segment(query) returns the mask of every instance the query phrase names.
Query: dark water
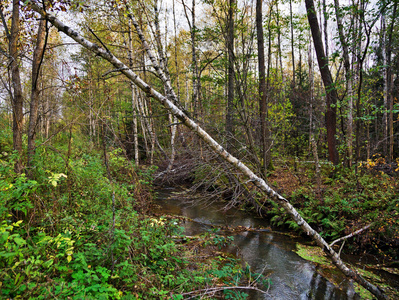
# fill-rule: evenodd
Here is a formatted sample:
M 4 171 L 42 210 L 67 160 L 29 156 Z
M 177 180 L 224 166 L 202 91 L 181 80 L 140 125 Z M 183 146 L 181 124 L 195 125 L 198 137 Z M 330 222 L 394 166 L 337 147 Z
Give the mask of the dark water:
M 253 272 L 264 274 L 272 282 L 267 294 L 255 293 L 250 294 L 250 299 L 356 299 L 361 299 L 354 291 L 351 283 L 342 274 L 335 274 L 334 280 L 339 283 L 339 287 L 331 283 L 317 272 L 315 265 L 301 258 L 295 253 L 296 243 L 305 242 L 297 238 L 293 238 L 283 234 L 266 229 L 260 231 L 245 231 L 234 235 L 234 243 L 228 247 L 228 251 L 236 254 L 250 265 Z M 260 219 L 237 209 L 231 209 L 223 212 L 223 204 L 215 203 L 206 206 L 188 204 L 178 196 L 173 194 L 173 189 L 159 190 L 157 202 L 160 206 L 161 213 L 185 216 L 195 221 L 183 223 L 187 235 L 194 235 L 209 231 L 210 225 L 227 226 L 241 226 L 255 228 L 268 228 L 269 225 L 266 220 Z

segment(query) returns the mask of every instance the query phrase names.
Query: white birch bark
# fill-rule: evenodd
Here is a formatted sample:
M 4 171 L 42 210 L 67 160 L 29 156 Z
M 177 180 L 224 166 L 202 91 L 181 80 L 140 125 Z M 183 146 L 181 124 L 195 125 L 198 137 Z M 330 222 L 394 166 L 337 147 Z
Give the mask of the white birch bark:
M 134 151 L 135 163 L 138 167 L 139 163 L 138 138 L 138 127 L 137 123 L 138 109 L 137 111 L 138 94 L 135 90 L 135 86 L 132 81 L 131 83 L 131 103 L 132 107 L 133 135 Z M 128 43 L 129 52 L 128 50 L 129 67 L 132 68 L 133 66 L 133 44 L 132 40 L 131 23 L 129 19 Z
M 313 128 L 313 113 L 314 91 L 314 71 L 312 43 L 309 43 L 308 56 L 309 76 L 310 86 L 310 107 L 309 120 L 310 126 L 309 133 L 310 143 L 310 147 L 314 157 L 315 163 L 315 171 L 317 187 L 317 191 L 320 191 L 321 183 L 320 167 L 317 149 L 317 144 L 315 140 Z
M 134 151 L 135 163 L 138 167 L 139 163 L 139 151 L 138 135 L 137 116 L 138 115 L 137 108 L 137 99 L 138 97 L 135 85 L 131 83 L 132 102 L 133 126 L 133 133 L 134 147 Z
M 177 125 L 172 125 L 177 123 L 177 119 L 176 118 L 173 114 L 169 114 L 169 120 L 171 124 L 171 155 L 168 166 L 166 170 L 168 172 L 170 172 L 172 169 L 174 162 L 176 153 L 175 144 L 176 133 Z
M 164 81 L 164 85 L 166 93 L 170 90 L 170 91 L 174 91 L 171 85 L 170 75 L 167 66 L 167 62 L 166 57 L 164 53 L 163 45 L 161 41 L 160 27 L 159 23 L 159 19 L 158 0 L 155 0 L 155 21 L 156 33 L 155 39 L 157 42 L 158 53 L 160 58 L 160 68 L 158 72 L 161 76 L 163 71 L 166 81 Z M 176 151 L 175 148 L 175 138 L 177 129 L 177 125 L 173 125 L 177 123 L 176 118 L 169 112 L 170 129 L 171 135 L 170 144 L 171 142 L 171 154 L 168 166 L 166 170 L 169 172 L 172 168 L 174 163 Z M 144 35 L 140 32 L 141 29 L 137 24 L 136 29 L 139 34 L 140 38 L 143 44 L 144 39 Z M 167 28 L 165 28 L 165 44 L 166 40 Z M 133 16 L 130 16 L 130 20 L 135 21 Z M 176 95 L 176 103 L 180 102 Z M 147 53 L 151 51 L 146 47 Z M 166 21 L 165 27 L 167 23 Z
M 143 136 L 146 153 L 150 153 L 150 149 L 148 145 L 148 141 L 147 134 L 147 132 L 149 136 L 151 136 L 150 121 L 151 120 L 147 120 L 147 115 L 144 110 L 142 101 L 143 101 L 142 97 L 141 96 L 141 91 L 138 92 L 137 103 L 137 109 L 139 113 L 140 119 L 140 124 Z
M 169 96 L 165 97 L 145 82 L 110 52 L 84 38 L 79 33 L 63 23 L 52 14 L 44 11 L 38 5 L 31 3 L 33 10 L 37 12 L 55 26 L 58 30 L 63 32 L 84 47 L 111 63 L 115 68 L 120 70 L 125 76 L 133 82 L 149 96 L 153 98 L 166 108 L 191 130 L 195 133 L 218 155 L 248 178 L 248 183 L 251 182 L 272 200 L 279 204 L 304 231 L 308 235 L 320 246 L 336 266 L 347 276 L 353 279 L 363 286 L 380 299 L 386 299 L 386 297 L 380 289 L 366 280 L 359 274 L 346 266 L 339 256 L 319 234 L 309 225 L 289 202 L 288 200 L 275 191 L 261 178 L 253 173 L 248 167 L 235 157 L 228 152 L 218 143 L 203 129 L 183 112 L 175 103 L 177 99 L 175 94 L 171 88 L 169 80 L 163 83 L 168 87 Z M 158 65 L 153 67 L 162 73 Z M 159 74 L 161 78 L 166 80 L 166 77 Z M 148 44 L 143 43 L 144 47 L 148 48 Z
M 150 99 L 148 99 L 149 104 L 149 108 L 147 105 L 146 101 L 142 101 L 144 112 L 145 110 L 145 113 L 148 117 L 148 128 L 151 139 L 150 161 L 151 166 L 153 163 L 154 156 L 155 150 L 155 145 L 157 141 L 157 138 L 155 132 L 154 125 L 154 121 L 152 118 L 152 108 L 151 106 Z M 160 147 L 159 143 L 158 143 L 160 150 L 164 153 L 163 149 Z M 145 100 L 145 98 L 143 95 L 143 100 Z

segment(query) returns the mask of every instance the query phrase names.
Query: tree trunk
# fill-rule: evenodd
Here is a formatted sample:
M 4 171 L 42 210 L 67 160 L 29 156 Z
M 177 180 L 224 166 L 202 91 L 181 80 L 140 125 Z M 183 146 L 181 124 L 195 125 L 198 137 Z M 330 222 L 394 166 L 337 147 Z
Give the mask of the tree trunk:
M 164 86 L 166 92 L 171 89 L 171 84 L 170 75 L 168 70 L 166 58 L 163 50 L 163 46 L 161 42 L 160 30 L 159 19 L 158 0 L 155 0 L 155 4 L 154 8 L 155 18 L 156 36 L 158 52 L 160 58 L 162 70 L 165 74 L 166 78 L 170 81 L 170 88 L 166 83 Z M 175 125 L 175 118 L 170 112 L 168 118 L 169 116 L 171 138 L 170 143 L 171 141 L 171 151 L 169 163 L 167 169 L 168 173 L 172 168 L 174 163 L 176 153 L 175 148 L 175 140 L 177 128 L 177 125 Z M 175 96 L 177 104 L 179 100 L 177 96 Z M 165 29 L 165 34 L 167 33 L 167 29 Z M 195 14 L 194 17 L 195 19 Z
M 177 41 L 177 30 L 176 17 L 175 4 L 175 0 L 173 0 L 173 16 L 174 34 L 174 54 L 176 73 L 176 77 L 177 93 L 177 97 L 179 100 L 180 102 L 180 75 L 178 63 L 178 57 L 177 50 L 178 52 Z
M 279 7 L 279 3 L 280 2 L 276 1 L 276 12 L 277 18 L 276 22 L 277 28 L 278 33 L 277 31 L 278 37 L 277 35 L 278 41 L 278 49 L 279 67 L 281 75 L 281 85 L 282 87 L 280 91 L 281 97 L 281 99 L 285 99 L 285 79 L 283 66 L 282 59 L 282 51 L 281 32 L 280 18 Z
M 138 98 L 138 94 L 135 90 L 135 86 L 132 82 L 131 85 L 131 96 L 132 116 L 133 138 L 134 148 L 134 152 L 135 164 L 139 166 L 139 158 L 138 131 Z M 131 21 L 129 18 L 128 39 L 128 51 L 129 67 L 132 68 L 133 66 L 133 43 L 132 34 Z
M 192 8 L 191 12 L 192 24 L 190 32 L 191 33 L 192 47 L 192 59 L 194 67 L 193 72 L 193 97 L 194 113 L 194 117 L 197 118 L 200 110 L 199 99 L 200 91 L 200 87 L 199 85 L 200 81 L 199 74 L 198 61 L 196 53 L 197 52 L 196 47 L 196 27 L 195 23 L 196 19 L 195 10 L 195 1 L 197 0 L 193 0 L 192 3 Z
M 358 44 L 356 45 L 357 57 L 357 71 L 358 77 L 357 88 L 356 111 L 356 135 L 356 158 L 355 163 L 360 160 L 361 142 L 361 134 L 360 134 L 362 119 L 361 120 L 362 109 L 361 104 L 363 79 L 364 73 L 363 66 L 368 52 L 371 39 L 370 37 L 372 32 L 371 31 L 373 26 L 368 25 L 366 20 L 365 13 L 365 6 L 367 5 L 364 1 L 360 1 L 360 6 L 357 10 L 359 19 L 357 20 L 357 24 L 358 30 L 355 30 L 357 37 Z M 362 50 L 362 44 L 364 41 L 364 46 Z
M 132 123 L 133 129 L 133 135 L 134 151 L 134 155 L 135 163 L 138 167 L 139 163 L 139 153 L 138 132 L 138 126 L 137 122 L 138 116 L 137 104 L 138 100 L 138 92 L 137 94 L 136 88 L 134 84 L 131 84 L 131 102 L 132 106 L 133 124 Z
M 293 18 L 292 1 L 294 0 L 290 0 L 289 2 L 290 10 L 290 23 L 291 41 L 291 52 L 292 68 L 293 76 L 292 87 L 294 90 L 296 85 L 295 66 L 295 62 L 294 43 L 294 29 Z
M 197 0 L 193 0 L 191 10 L 191 22 L 187 10 L 187 6 L 184 1 L 182 1 L 185 15 L 187 22 L 189 26 L 191 38 L 192 60 L 193 71 L 192 78 L 192 86 L 193 90 L 192 97 L 193 112 L 194 118 L 198 118 L 199 106 L 200 108 L 199 101 L 200 83 L 199 72 L 196 43 L 196 25 L 195 1 Z
M 265 62 L 264 39 L 263 29 L 262 10 L 262 6 L 263 0 L 256 0 L 256 20 L 257 36 L 258 58 L 259 82 L 258 88 L 259 96 L 259 113 L 261 129 L 262 160 L 263 160 L 262 170 L 262 174 L 264 178 L 266 178 L 267 172 L 267 166 L 268 161 L 267 156 L 268 151 L 267 138 L 267 102 L 266 75 Z
M 43 58 L 45 49 L 46 31 L 46 21 L 42 19 L 39 21 L 39 25 L 36 42 L 36 46 L 33 54 L 32 67 L 32 76 L 31 80 L 32 82 L 31 95 L 30 112 L 28 134 L 28 168 L 30 168 L 35 151 L 35 140 L 37 131 L 38 123 L 38 115 L 39 97 L 40 91 L 38 83 L 40 68 Z
M 324 33 L 325 49 L 325 55 L 328 60 L 329 54 L 328 35 L 328 16 L 326 4 L 326 0 L 322 0 L 323 17 L 324 23 L 323 29 Z
M 389 139 L 388 134 L 388 96 L 389 98 L 388 91 L 388 74 L 387 51 L 387 42 L 386 33 L 385 14 L 381 14 L 381 42 L 382 46 L 383 68 L 383 79 L 384 83 L 383 90 L 383 105 L 384 109 L 383 118 L 383 154 L 386 158 L 388 156 L 388 152 L 387 147 Z
M 393 103 L 394 101 L 392 92 L 394 84 L 393 79 L 392 68 L 391 64 L 392 44 L 392 40 L 394 28 L 394 24 L 396 19 L 397 11 L 398 1 L 395 1 L 394 4 L 391 22 L 390 26 L 389 31 L 387 50 L 387 66 L 388 64 L 387 73 L 387 81 L 386 83 L 388 87 L 388 92 L 389 114 L 389 153 L 389 162 L 393 162 L 394 150 L 394 138 L 393 125 L 394 127 L 393 118 Z
M 159 93 L 150 86 L 112 54 L 108 51 L 97 45 L 87 40 L 70 27 L 65 25 L 53 15 L 45 12 L 39 6 L 32 4 L 33 9 L 38 12 L 55 26 L 58 30 L 63 32 L 72 38 L 84 47 L 110 62 L 116 68 L 120 70 L 127 78 L 133 82 L 148 95 L 152 97 L 172 113 L 185 125 L 194 132 L 219 156 L 234 167 L 246 177 L 268 197 L 279 204 L 304 231 L 307 234 L 317 243 L 330 258 L 337 267 L 347 276 L 355 280 L 375 295 L 380 299 L 386 299 L 386 297 L 380 289 L 367 281 L 360 275 L 346 266 L 335 251 L 329 245 L 300 215 L 287 199 L 286 199 L 273 190 L 263 179 L 255 175 L 248 167 L 235 157 L 228 152 L 205 131 L 182 111 L 179 107 L 175 105 L 176 99 L 173 101 Z M 165 79 L 164 75 L 159 67 L 154 66 L 160 78 Z M 143 39 L 142 42 L 148 53 L 151 53 L 147 43 Z M 130 14 L 130 16 L 135 26 L 135 18 Z M 162 82 L 170 88 L 170 84 L 166 81 Z M 145 37 L 139 33 L 140 39 Z
M 348 47 L 344 32 L 344 27 L 342 21 L 341 8 L 340 10 L 339 0 L 334 0 L 335 11 L 338 30 L 339 37 L 343 52 L 344 65 L 346 82 L 346 86 L 348 98 L 348 109 L 347 132 L 347 156 L 348 166 L 350 167 L 352 166 L 353 152 L 353 95 L 352 80 L 351 67 Z
M 10 36 L 9 41 L 9 50 L 11 61 L 10 65 L 12 78 L 13 90 L 12 108 L 13 112 L 13 149 L 17 151 L 19 155 L 19 157 L 15 164 L 15 170 L 18 174 L 22 172 L 23 165 L 22 164 L 22 159 L 21 157 L 23 152 L 22 145 L 23 116 L 23 98 L 21 81 L 20 76 L 19 65 L 20 61 L 18 57 L 18 43 L 20 32 L 19 24 L 20 22 L 20 7 L 19 0 L 13 0 L 12 19 Z
M 231 142 L 233 138 L 234 134 L 234 88 L 235 90 L 234 81 L 235 83 L 234 75 L 235 77 L 234 70 L 234 13 L 236 5 L 236 0 L 229 0 L 228 14 L 227 27 L 227 35 L 226 40 L 228 55 L 228 79 L 227 102 L 226 125 L 226 132 L 228 136 L 227 148 L 231 150 Z
M 336 91 L 328 65 L 328 60 L 325 54 L 321 37 L 320 30 L 316 14 L 313 0 L 305 0 L 309 23 L 311 30 L 319 67 L 326 94 L 326 107 L 325 120 L 327 132 L 327 136 L 329 159 L 334 165 L 338 165 L 339 160 L 336 142 L 336 105 L 338 97 L 337 91 Z

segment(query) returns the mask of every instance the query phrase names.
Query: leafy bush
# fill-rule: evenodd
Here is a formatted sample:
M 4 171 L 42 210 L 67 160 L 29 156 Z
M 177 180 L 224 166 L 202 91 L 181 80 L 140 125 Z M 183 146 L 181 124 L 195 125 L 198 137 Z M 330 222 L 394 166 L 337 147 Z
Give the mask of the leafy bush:
M 38 147 L 29 174 L 14 174 L 15 154 L 0 159 L 0 216 L 3 221 L 0 225 L 0 266 L 1 298 L 47 299 L 51 298 L 92 299 L 127 299 L 136 298 L 155 299 L 178 298 L 182 293 L 214 284 L 218 274 L 204 271 L 223 267 L 206 262 L 190 261 L 181 256 L 187 250 L 181 245 L 176 244 L 173 239 L 182 233 L 177 221 L 148 216 L 143 213 L 150 207 L 152 189 L 151 184 L 154 168 L 136 168 L 122 156 L 120 150 L 112 150 L 109 154 L 109 164 L 113 181 L 109 181 L 102 157 L 94 151 L 66 157 L 61 150 L 50 147 Z M 211 245 L 221 246 L 228 240 L 223 237 L 212 235 Z
M 356 176 L 355 171 L 339 170 L 334 174 L 334 178 L 326 178 L 324 182 L 324 191 L 322 195 L 315 193 L 312 185 L 304 186 L 294 191 L 291 196 L 291 203 L 296 207 L 303 217 L 329 241 L 331 241 L 348 234 L 373 222 L 372 229 L 354 238 L 356 243 L 352 245 L 352 250 L 362 250 L 372 245 L 372 251 L 380 251 L 390 245 L 390 253 L 392 257 L 397 259 L 399 252 L 399 217 L 399 200 L 397 196 L 398 183 L 392 178 L 384 174 L 363 174 Z M 274 206 L 270 213 L 273 224 L 280 226 L 286 224 L 295 229 L 299 229 L 297 225 L 287 217 L 279 207 Z

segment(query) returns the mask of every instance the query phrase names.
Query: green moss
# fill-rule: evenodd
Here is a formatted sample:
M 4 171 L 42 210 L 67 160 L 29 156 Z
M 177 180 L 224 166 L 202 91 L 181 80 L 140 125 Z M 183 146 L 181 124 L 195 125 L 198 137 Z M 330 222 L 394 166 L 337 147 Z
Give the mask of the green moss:
M 297 243 L 296 248 L 297 246 L 297 250 L 296 253 L 301 257 L 306 260 L 325 266 L 329 266 L 330 267 L 332 266 L 330 262 L 326 257 L 324 253 L 320 247 L 302 245 L 302 244 Z
M 357 283 L 354 283 L 355 291 L 361 298 L 362 299 L 374 299 L 372 294 L 367 290 Z

